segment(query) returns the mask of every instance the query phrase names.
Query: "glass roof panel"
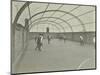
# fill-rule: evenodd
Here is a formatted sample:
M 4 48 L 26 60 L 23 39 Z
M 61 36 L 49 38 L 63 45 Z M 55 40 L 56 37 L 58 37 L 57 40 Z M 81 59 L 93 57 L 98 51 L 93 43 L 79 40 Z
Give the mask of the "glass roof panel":
M 23 25 L 24 27 L 25 25 L 25 19 L 28 18 L 28 19 L 34 15 L 37 15 L 33 17 L 30 21 L 30 23 L 35 22 L 37 22 L 45 20 L 53 21 L 59 23 L 64 27 L 65 27 L 65 31 L 68 32 L 70 31 L 70 27 L 72 27 L 72 28 L 74 32 L 78 32 L 82 31 L 83 28 L 82 23 L 83 23 L 85 25 L 85 29 L 86 31 L 84 32 L 89 31 L 95 31 L 95 23 L 94 25 L 95 19 L 95 7 L 91 6 L 87 6 L 73 5 L 61 4 L 41 3 L 32 3 L 29 5 L 29 9 L 27 6 L 21 15 L 18 21 L 18 23 Z M 15 2 L 15 0 L 12 4 L 13 8 L 12 9 L 12 17 L 13 15 L 12 20 L 13 18 L 12 22 L 13 22 L 16 15 L 19 10 L 25 3 L 26 2 Z M 36 14 L 43 11 L 47 11 L 50 10 L 59 10 L 71 13 L 72 15 L 64 13 L 64 12 L 55 11 L 49 12 L 45 12 L 38 14 Z M 63 22 L 65 21 L 69 23 L 71 25 L 69 26 L 67 26 L 69 25 Z M 82 22 L 81 24 L 77 18 L 79 18 L 81 21 Z M 52 30 L 52 26 L 49 25 L 51 28 Z M 48 17 L 49 18 L 44 18 L 44 17 Z M 50 18 L 50 17 L 54 17 L 55 18 Z M 30 9 L 30 13 L 29 15 L 29 11 Z M 38 19 L 37 21 L 34 20 Z M 40 17 L 42 19 L 39 19 Z M 59 19 L 56 18 L 61 18 Z M 62 21 L 63 19 L 64 21 Z

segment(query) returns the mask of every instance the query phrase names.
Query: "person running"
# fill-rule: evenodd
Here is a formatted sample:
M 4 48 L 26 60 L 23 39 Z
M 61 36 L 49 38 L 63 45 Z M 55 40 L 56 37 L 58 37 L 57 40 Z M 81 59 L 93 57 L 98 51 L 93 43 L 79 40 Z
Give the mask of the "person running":
M 37 45 L 35 49 L 36 51 L 38 49 L 40 52 L 43 45 L 42 41 L 43 39 L 43 37 L 40 33 L 39 38 L 38 36 L 36 43 L 37 41 Z

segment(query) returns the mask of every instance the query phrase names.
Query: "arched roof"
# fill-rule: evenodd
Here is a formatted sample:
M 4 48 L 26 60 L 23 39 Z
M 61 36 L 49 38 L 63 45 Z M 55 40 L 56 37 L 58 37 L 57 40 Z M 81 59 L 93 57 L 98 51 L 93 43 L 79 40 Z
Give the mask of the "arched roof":
M 25 24 L 24 20 L 27 18 L 28 20 L 29 18 L 29 22 L 30 32 L 34 32 L 34 30 L 37 31 L 42 28 L 42 29 L 48 27 L 46 26 L 50 26 L 50 30 L 55 32 L 86 32 L 95 31 L 95 6 L 89 5 L 82 5 L 62 4 L 50 3 L 46 3 L 30 2 L 21 2 L 13 1 L 12 4 L 12 23 L 18 23 L 24 26 Z M 58 27 L 56 28 L 61 30 L 54 31 L 54 27 Z M 38 30 L 34 29 L 37 24 Z M 42 24 L 44 24 L 45 23 L 44 27 Z

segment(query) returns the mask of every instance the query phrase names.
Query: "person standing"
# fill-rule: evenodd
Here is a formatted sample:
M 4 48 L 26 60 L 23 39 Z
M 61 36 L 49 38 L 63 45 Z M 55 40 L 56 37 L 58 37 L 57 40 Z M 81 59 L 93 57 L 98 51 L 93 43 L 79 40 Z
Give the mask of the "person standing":
M 80 45 L 84 45 L 83 37 L 81 35 L 80 38 Z
M 50 43 L 50 41 L 51 39 L 49 35 L 47 36 L 48 42 L 49 45 Z

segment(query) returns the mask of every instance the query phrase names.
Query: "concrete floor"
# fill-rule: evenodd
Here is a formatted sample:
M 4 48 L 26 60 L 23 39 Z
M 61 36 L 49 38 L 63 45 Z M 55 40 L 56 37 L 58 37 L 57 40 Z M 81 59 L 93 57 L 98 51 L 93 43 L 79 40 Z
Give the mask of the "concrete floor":
M 43 47 L 41 52 L 37 50 L 35 50 L 35 42 L 34 40 L 30 40 L 29 43 L 28 48 L 21 57 L 21 58 L 20 62 L 19 60 L 16 66 L 14 67 L 13 68 L 13 72 L 18 73 L 35 72 L 52 71 L 65 70 L 69 70 L 86 69 L 95 68 L 95 47 L 92 45 L 87 45 L 87 44 L 83 46 L 79 45 L 81 44 L 77 42 L 68 41 L 68 39 L 64 44 L 64 41 L 63 40 L 53 39 L 49 45 L 47 42 L 47 40 L 43 40 Z

